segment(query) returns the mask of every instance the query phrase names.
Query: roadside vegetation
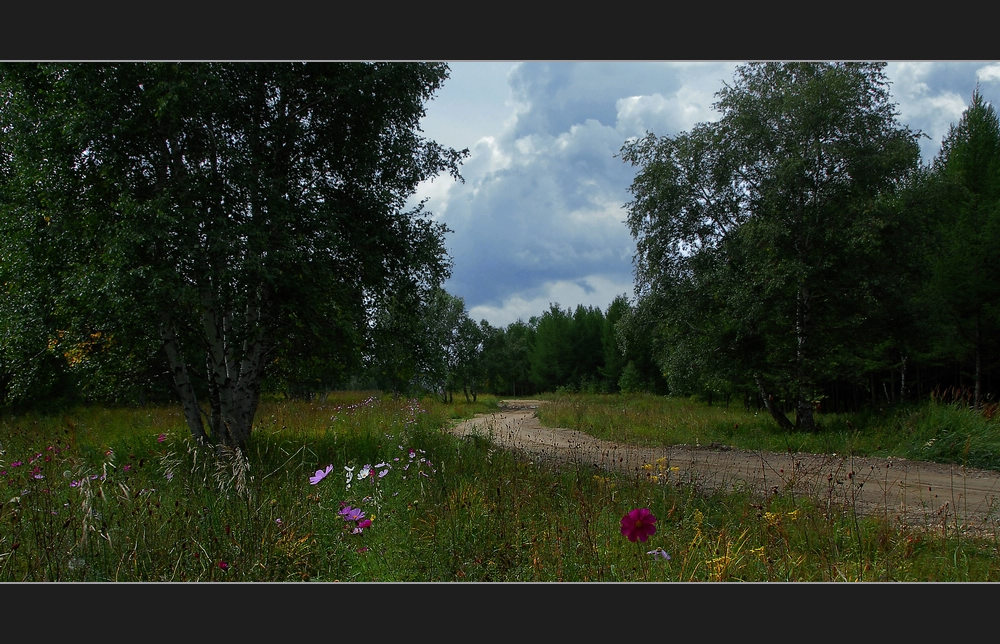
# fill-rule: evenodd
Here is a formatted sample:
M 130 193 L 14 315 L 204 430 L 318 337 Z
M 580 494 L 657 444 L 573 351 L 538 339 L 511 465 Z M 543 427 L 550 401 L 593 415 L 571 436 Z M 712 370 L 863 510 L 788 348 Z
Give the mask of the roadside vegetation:
M 440 431 L 448 422 L 497 409 L 498 398 L 481 394 L 475 403 L 389 396 L 374 392 L 343 392 L 307 400 L 264 399 L 247 452 L 197 447 L 177 406 L 106 407 L 89 406 L 5 416 L 0 422 L 0 581 L 441 582 L 994 581 L 1000 579 L 1000 544 L 994 536 L 972 536 L 949 530 L 901 530 L 877 519 L 830 512 L 805 500 L 779 494 L 760 502 L 749 491 L 701 496 L 671 480 L 669 468 L 653 463 L 642 477 L 534 463 L 476 437 L 461 439 Z M 562 395 L 555 395 L 540 415 L 547 424 L 576 426 L 594 434 L 655 442 L 723 442 L 737 446 L 781 448 L 779 436 L 744 410 L 647 395 Z M 925 457 L 920 445 L 950 444 L 956 456 L 987 452 L 996 421 L 970 417 L 954 405 L 929 404 L 890 416 L 889 427 L 862 417 L 818 417 L 832 428 L 817 435 L 793 434 L 796 446 Z M 639 526 L 622 523 L 646 508 L 656 521 Z M 888 440 L 906 427 L 906 439 Z

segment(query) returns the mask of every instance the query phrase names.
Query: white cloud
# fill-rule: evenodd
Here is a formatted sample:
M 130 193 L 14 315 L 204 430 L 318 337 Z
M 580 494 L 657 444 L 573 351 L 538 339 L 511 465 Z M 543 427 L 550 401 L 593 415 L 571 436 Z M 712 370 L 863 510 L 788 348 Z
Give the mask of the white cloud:
M 621 98 L 616 102 L 617 116 L 616 129 L 625 138 L 636 136 L 641 137 L 648 131 L 658 135 L 671 135 L 692 129 L 696 124 L 717 120 L 719 115 L 711 106 L 714 100 L 714 94 L 703 89 L 687 86 L 683 86 L 668 98 L 659 93 Z
M 719 117 L 712 107 L 724 83 L 732 82 L 737 62 L 616 62 L 567 62 L 453 63 L 453 74 L 428 110 L 424 135 L 445 145 L 471 150 L 461 169 L 465 184 L 441 177 L 420 187 L 420 195 L 429 197 L 428 209 L 453 230 L 446 241 L 454 262 L 453 276 L 444 287 L 464 300 L 470 311 L 498 326 L 543 313 L 553 301 L 565 308 L 581 303 L 606 307 L 616 295 L 632 291 L 632 257 L 635 245 L 624 222 L 628 190 L 636 170 L 616 156 L 627 139 L 650 131 L 659 136 L 672 136 Z M 933 157 L 950 126 L 960 119 L 978 79 L 988 100 L 1000 91 L 1000 65 L 989 61 L 969 62 L 890 62 L 887 70 L 901 123 L 930 136 L 921 143 L 925 161 Z
M 993 82 L 1000 82 L 1000 63 L 993 63 L 977 70 L 977 78 L 982 82 L 990 83 Z

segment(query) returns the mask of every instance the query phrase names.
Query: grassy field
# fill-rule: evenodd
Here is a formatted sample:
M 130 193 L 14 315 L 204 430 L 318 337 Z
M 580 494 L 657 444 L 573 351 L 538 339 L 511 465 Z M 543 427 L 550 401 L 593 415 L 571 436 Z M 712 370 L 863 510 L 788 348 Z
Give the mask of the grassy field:
M 476 582 L 1000 581 L 1000 542 L 994 537 L 894 529 L 879 520 L 826 512 L 807 501 L 776 494 L 764 503 L 739 493 L 698 496 L 689 488 L 670 484 L 668 471 L 659 480 L 530 463 L 479 438 L 457 438 L 440 430 L 449 422 L 496 409 L 497 398 L 482 396 L 476 404 L 393 398 L 374 392 L 348 392 L 310 401 L 264 400 L 247 453 L 217 453 L 194 446 L 177 407 L 108 408 L 87 406 L 57 413 L 5 415 L 0 420 L 0 581 L 166 582 L 170 581 L 313 582 Z M 578 428 L 604 437 L 653 443 L 724 443 L 737 447 L 903 456 L 996 468 L 997 422 L 953 406 L 928 403 L 875 416 L 819 416 L 824 430 L 816 434 L 780 434 L 765 415 L 691 401 L 649 396 L 558 395 L 540 413 L 545 423 Z M 622 533 L 622 517 L 644 507 L 656 518 L 642 540 L 631 541 Z

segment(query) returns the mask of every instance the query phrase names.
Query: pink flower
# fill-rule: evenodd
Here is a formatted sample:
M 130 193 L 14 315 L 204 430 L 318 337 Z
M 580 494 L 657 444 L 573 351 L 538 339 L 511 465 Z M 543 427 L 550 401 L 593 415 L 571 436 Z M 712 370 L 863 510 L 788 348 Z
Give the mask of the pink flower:
M 229 566 L 229 564 L 223 560 L 220 560 L 217 565 L 221 570 L 226 571 L 228 570 Z
M 657 520 L 648 508 L 636 508 L 627 513 L 621 520 L 621 533 L 634 543 L 637 540 L 645 542 L 656 531 L 655 524 Z
M 314 476 L 311 476 L 309 480 L 311 485 L 316 485 L 332 471 L 332 464 L 323 469 L 316 471 Z
M 157 441 L 161 443 L 165 441 L 166 439 L 166 435 L 163 433 L 162 433 L 158 435 L 157 440 Z

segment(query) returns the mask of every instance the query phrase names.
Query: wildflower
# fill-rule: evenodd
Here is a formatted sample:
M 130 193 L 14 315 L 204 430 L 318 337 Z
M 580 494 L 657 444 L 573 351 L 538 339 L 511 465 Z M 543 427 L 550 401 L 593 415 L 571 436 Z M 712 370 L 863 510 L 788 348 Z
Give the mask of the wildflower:
M 164 433 L 160 433 L 157 438 L 157 442 L 163 443 L 166 439 L 166 434 Z
M 219 560 L 218 564 L 217 564 L 220 569 L 224 571 L 228 571 L 229 565 L 226 561 L 223 560 Z
M 356 549 L 356 552 L 360 554 L 362 554 L 368 551 L 368 547 L 366 545 L 365 547 L 361 547 Z
M 354 466 L 343 466 L 346 472 L 345 477 L 346 475 L 346 489 L 350 489 L 351 485 L 351 482 L 353 478 L 354 474 L 353 475 Z
M 662 547 L 658 547 L 648 552 L 645 554 L 651 555 L 655 558 L 662 558 L 670 561 L 671 557 Z
M 316 471 L 314 476 L 311 476 L 309 480 L 311 485 L 316 485 L 332 471 L 333 466 L 330 463 L 325 469 L 321 469 Z
M 345 506 L 338 512 L 346 521 L 357 521 L 364 518 L 364 512 L 359 508 L 354 508 L 350 506 Z
M 369 477 L 371 470 L 371 464 L 367 464 L 362 467 L 357 476 L 359 480 Z
M 655 526 L 656 518 L 648 508 L 636 508 L 627 513 L 621 520 L 621 533 L 634 543 L 637 540 L 645 542 L 656 530 Z

